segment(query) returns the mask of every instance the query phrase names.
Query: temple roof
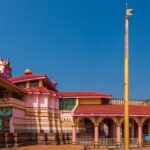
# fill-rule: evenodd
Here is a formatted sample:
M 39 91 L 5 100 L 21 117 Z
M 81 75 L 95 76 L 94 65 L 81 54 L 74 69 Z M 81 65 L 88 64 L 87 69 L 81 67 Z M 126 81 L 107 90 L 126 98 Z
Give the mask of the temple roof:
M 57 83 L 53 82 L 50 80 L 49 79 L 47 76 L 48 75 L 40 74 L 25 74 L 25 75 L 13 77 L 8 79 L 10 81 L 13 83 L 18 83 L 28 81 L 30 81 L 42 79 L 46 80 L 46 82 L 48 82 L 51 86 L 51 88 L 52 86 L 55 90 Z
M 10 82 L 9 80 L 4 77 L 6 76 L 0 75 L 0 82 L 1 80 L 4 84 L 5 83 L 11 87 L 23 93 L 25 93 L 27 92 L 23 89 Z
M 103 93 L 95 92 L 84 91 L 82 92 L 59 92 L 59 95 L 63 98 L 108 98 L 108 99 L 112 98 L 112 95 Z
M 55 92 L 44 87 L 32 87 L 28 88 L 24 88 L 25 92 L 26 90 L 28 94 L 50 94 L 51 96 L 55 96 L 59 97 L 59 95 L 57 95 L 57 92 Z
M 93 104 L 80 104 L 80 106 L 79 104 L 75 110 L 73 115 L 76 116 L 124 116 L 124 105 L 113 105 L 107 104 L 109 105 Z M 150 106 L 138 105 L 129 105 L 129 115 L 132 116 L 150 116 Z
M 29 75 L 25 75 L 13 77 L 9 79 L 12 83 L 17 83 L 26 81 L 30 81 L 33 80 L 46 78 L 46 76 L 42 74 L 27 74 Z

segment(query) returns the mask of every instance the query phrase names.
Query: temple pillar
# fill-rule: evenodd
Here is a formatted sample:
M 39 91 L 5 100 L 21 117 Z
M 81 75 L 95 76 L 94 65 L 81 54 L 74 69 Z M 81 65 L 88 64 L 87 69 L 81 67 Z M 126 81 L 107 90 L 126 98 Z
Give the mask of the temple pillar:
M 72 127 L 72 144 L 75 145 L 76 143 L 76 127 L 75 123 Z
M 121 125 L 116 125 L 116 144 L 119 148 L 121 144 Z
M 9 124 L 9 128 L 11 133 L 14 133 L 14 126 L 13 121 L 13 117 L 11 117 L 10 120 Z
M 134 132 L 135 130 L 134 124 L 134 120 L 132 120 L 131 123 L 131 138 L 134 138 L 135 136 Z
M 99 145 L 99 125 L 95 125 L 94 130 L 94 145 Z
M 140 123 L 138 126 L 138 144 L 140 148 L 142 145 L 143 140 L 142 139 L 142 125 Z

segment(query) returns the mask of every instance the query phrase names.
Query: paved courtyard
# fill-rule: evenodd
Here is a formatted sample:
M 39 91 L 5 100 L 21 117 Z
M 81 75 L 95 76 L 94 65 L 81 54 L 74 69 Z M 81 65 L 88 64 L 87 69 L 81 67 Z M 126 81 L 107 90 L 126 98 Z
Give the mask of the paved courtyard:
M 78 145 L 73 146 L 75 145 L 34 145 L 32 146 L 27 146 L 15 148 L 3 148 L 0 150 L 83 150 L 84 146 Z
M 32 146 L 26 146 L 15 148 L 1 148 L 1 150 L 124 150 L 122 149 L 109 149 L 104 147 L 102 148 L 93 148 L 87 147 L 80 145 L 34 145 Z M 150 150 L 150 147 L 145 147 L 147 148 L 133 148 L 129 150 Z

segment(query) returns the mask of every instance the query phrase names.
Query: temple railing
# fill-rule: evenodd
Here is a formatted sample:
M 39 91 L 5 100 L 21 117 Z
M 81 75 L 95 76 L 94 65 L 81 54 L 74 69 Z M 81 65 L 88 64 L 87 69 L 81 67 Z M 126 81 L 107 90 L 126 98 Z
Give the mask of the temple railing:
M 129 105 L 150 105 L 150 100 L 138 100 L 134 99 L 136 100 L 129 100 Z M 124 104 L 124 100 L 122 99 L 111 99 L 109 102 L 109 104 L 122 105 Z
M 116 143 L 116 138 L 99 138 L 99 146 L 117 146 Z M 77 144 L 90 146 L 94 145 L 94 138 L 90 137 L 92 138 L 77 138 Z M 137 147 L 138 145 L 138 138 L 131 138 L 129 139 L 130 143 L 130 146 L 133 147 Z M 123 146 L 124 144 L 124 138 L 122 138 L 121 141 L 120 146 Z M 148 142 L 147 144 L 149 144 Z
M 99 138 L 99 145 L 102 146 L 116 146 L 116 138 Z
M 94 138 L 77 138 L 77 144 L 90 146 L 93 145 L 94 145 Z

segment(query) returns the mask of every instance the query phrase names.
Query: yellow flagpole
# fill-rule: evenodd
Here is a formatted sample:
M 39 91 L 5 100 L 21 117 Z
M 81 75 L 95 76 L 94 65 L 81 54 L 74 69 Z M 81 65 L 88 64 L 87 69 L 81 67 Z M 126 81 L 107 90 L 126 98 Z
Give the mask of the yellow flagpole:
M 124 46 L 124 150 L 129 150 L 129 123 L 129 46 L 128 41 L 129 37 L 128 36 L 129 32 L 128 30 L 129 26 L 129 22 L 128 17 L 132 15 L 131 13 L 132 9 L 128 9 L 126 8 L 125 25 L 125 29 Z

